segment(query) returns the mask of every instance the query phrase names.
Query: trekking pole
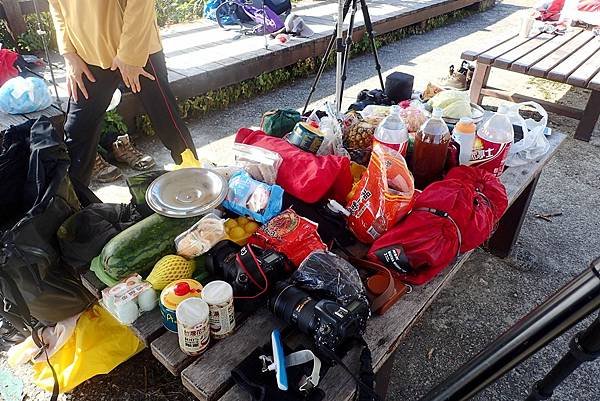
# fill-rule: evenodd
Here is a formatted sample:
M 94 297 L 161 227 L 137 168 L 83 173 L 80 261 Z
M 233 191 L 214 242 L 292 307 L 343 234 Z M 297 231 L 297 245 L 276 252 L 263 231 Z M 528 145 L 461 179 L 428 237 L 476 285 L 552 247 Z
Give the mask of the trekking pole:
M 464 401 L 468 400 L 569 329 L 600 308 L 600 258 L 598 258 L 583 272 L 520 320 L 472 359 L 457 370 L 449 377 L 423 397 L 420 401 Z M 597 340 L 589 344 L 597 345 Z
M 265 0 L 262 0 L 262 4 L 263 22 L 263 36 L 265 43 L 265 49 L 268 50 L 268 41 L 266 33 L 266 19 L 265 4 Z
M 38 28 L 37 33 L 41 37 L 46 59 L 47 59 L 50 70 L 50 73 L 53 86 L 58 107 L 62 109 L 55 76 L 52 63 L 50 59 L 48 44 L 47 39 L 47 32 L 43 29 L 42 24 L 41 16 L 37 4 L 37 0 L 33 0 L 34 12 L 35 10 Z

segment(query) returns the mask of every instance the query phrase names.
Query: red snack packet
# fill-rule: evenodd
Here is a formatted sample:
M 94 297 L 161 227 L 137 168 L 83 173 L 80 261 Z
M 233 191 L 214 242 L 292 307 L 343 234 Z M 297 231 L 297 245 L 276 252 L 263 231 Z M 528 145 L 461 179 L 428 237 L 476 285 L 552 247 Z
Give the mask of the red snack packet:
M 259 247 L 272 249 L 278 252 L 285 254 L 290 261 L 294 266 L 298 267 L 309 254 L 316 250 L 327 250 L 327 246 L 322 241 L 317 231 L 317 224 L 299 215 L 292 209 L 287 209 L 264 225 L 249 239 L 249 243 L 259 246 Z

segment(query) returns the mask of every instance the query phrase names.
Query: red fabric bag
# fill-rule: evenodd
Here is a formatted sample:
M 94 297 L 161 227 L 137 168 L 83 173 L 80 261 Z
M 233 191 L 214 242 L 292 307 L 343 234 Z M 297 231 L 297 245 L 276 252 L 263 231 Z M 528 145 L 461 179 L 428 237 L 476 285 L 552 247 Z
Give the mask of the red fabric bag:
M 549 6 L 546 10 L 542 11 L 537 19 L 543 21 L 558 21 L 560 17 L 560 14 L 565 4 L 565 0 L 554 0 Z
M 507 208 L 508 200 L 504 186 L 494 175 L 484 170 L 465 166 L 452 168 L 445 179 L 431 184 L 418 196 L 411 213 L 396 226 L 379 238 L 372 246 L 368 255 L 369 259 L 381 263 L 402 273 L 402 279 L 413 284 L 424 284 L 449 265 L 459 254 L 467 252 L 484 243 L 491 235 L 500 218 Z
M 235 142 L 261 147 L 276 152 L 282 157 L 283 161 L 278 171 L 276 183 L 291 195 L 307 203 L 315 203 L 327 197 L 334 199 L 345 204 L 346 197 L 352 188 L 353 180 L 350 169 L 350 159 L 338 156 L 319 156 L 302 150 L 282 139 L 270 136 L 259 130 L 255 131 L 247 128 L 241 128 L 236 135 Z
M 18 70 L 13 66 L 18 57 L 18 54 L 10 50 L 6 49 L 0 49 L 0 86 L 10 79 L 18 75 Z

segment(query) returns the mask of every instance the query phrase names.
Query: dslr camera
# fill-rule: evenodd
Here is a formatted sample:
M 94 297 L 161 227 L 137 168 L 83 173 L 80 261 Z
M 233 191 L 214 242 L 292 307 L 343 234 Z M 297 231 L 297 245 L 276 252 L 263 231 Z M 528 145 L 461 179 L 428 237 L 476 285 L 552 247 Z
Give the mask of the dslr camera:
M 207 253 L 206 265 L 209 272 L 213 275 L 221 278 L 232 286 L 234 297 L 245 299 L 258 299 L 267 293 L 272 283 L 285 278 L 289 273 L 287 259 L 284 255 L 272 250 L 266 250 L 251 244 L 241 247 L 232 241 L 226 240 L 218 243 Z
M 313 299 L 308 293 L 288 282 L 279 282 L 275 286 L 270 297 L 270 308 L 275 315 L 289 324 L 295 325 L 302 332 L 312 337 L 317 348 L 331 352 L 336 352 L 347 340 L 359 338 L 364 332 L 369 314 L 368 305 L 359 300 L 354 300 L 346 306 L 342 306 L 334 301 L 325 299 L 319 300 Z

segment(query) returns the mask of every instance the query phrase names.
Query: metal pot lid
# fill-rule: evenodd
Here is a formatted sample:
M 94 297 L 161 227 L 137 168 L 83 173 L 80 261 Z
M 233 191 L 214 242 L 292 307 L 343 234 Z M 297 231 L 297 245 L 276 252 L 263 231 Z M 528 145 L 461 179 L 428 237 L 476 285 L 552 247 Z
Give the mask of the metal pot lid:
M 149 207 L 157 213 L 168 217 L 183 218 L 199 216 L 216 207 L 225 199 L 228 189 L 228 184 L 224 177 L 208 169 L 200 168 L 185 168 L 163 174 L 151 183 L 146 192 L 146 201 Z

